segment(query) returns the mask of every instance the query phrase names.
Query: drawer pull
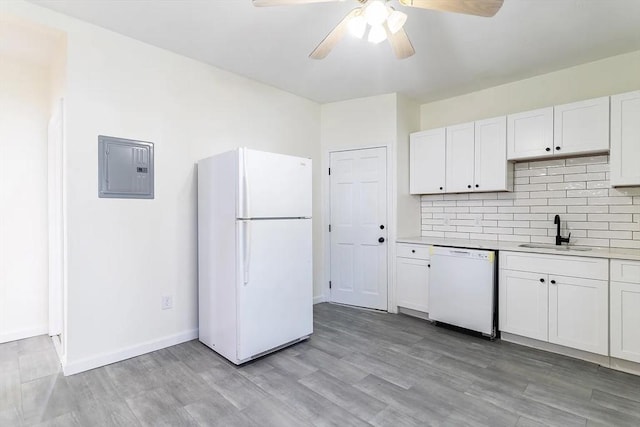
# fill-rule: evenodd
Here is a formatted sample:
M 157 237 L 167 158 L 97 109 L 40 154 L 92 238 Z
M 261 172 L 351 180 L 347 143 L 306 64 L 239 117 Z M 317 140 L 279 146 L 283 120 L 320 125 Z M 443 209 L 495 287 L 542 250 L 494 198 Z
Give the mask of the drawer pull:
M 414 253 L 415 253 L 415 249 L 412 249 L 411 252 Z

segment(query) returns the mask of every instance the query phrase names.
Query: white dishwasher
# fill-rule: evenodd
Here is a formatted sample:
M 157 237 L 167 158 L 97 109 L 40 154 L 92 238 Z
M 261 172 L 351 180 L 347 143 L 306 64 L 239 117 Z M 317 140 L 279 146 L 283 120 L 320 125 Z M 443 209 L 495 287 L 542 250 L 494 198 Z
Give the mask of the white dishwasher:
M 433 246 L 431 250 L 431 266 L 429 280 L 429 319 L 479 332 L 491 338 L 495 337 L 496 329 L 495 313 L 496 261 L 495 251 L 465 249 Z

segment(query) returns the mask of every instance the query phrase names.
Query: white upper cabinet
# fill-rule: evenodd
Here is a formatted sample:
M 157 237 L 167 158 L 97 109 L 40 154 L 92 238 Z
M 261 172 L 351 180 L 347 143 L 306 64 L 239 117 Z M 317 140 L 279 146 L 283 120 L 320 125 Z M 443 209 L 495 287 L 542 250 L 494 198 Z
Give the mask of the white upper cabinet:
M 451 193 L 472 191 L 474 187 L 474 134 L 475 130 L 473 122 L 446 128 L 446 191 Z
M 507 118 L 507 159 L 514 160 L 545 157 L 553 155 L 553 107 L 549 107 L 530 111 L 508 115 Z
M 508 116 L 507 134 L 508 160 L 520 160 L 542 158 L 557 155 L 561 156 L 605 152 L 609 151 L 609 96 L 583 101 L 514 114 Z
M 611 143 L 610 164 L 611 172 L 610 181 L 612 186 L 619 186 L 640 185 L 640 90 L 628 93 L 617 95 L 611 97 Z
M 446 133 L 444 128 L 414 133 L 410 137 L 410 194 L 418 194 L 443 193 L 445 190 L 445 185 Z
M 513 164 L 506 160 L 506 116 L 494 118 L 411 134 L 410 145 L 410 194 L 455 193 L 478 191 L 511 191 L 513 180 Z
M 554 107 L 554 152 L 559 155 L 582 154 L 609 151 L 609 97 L 603 97 Z
M 474 175 L 474 191 L 511 191 L 513 182 L 513 164 L 506 161 L 506 116 L 499 117 L 475 122 Z

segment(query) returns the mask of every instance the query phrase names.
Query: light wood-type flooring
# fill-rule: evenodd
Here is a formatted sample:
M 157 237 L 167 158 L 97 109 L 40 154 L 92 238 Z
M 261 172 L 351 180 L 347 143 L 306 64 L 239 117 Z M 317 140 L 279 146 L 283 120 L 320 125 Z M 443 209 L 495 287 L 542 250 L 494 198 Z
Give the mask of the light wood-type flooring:
M 492 426 L 640 426 L 640 378 L 574 359 L 499 341 L 493 342 L 436 326 L 419 319 L 328 304 L 315 305 L 315 333 L 309 340 L 240 367 L 235 367 L 196 340 L 66 378 L 61 374 L 50 338 L 43 336 L 0 345 L 0 426 L 38 425 L 59 426 L 296 426 Z

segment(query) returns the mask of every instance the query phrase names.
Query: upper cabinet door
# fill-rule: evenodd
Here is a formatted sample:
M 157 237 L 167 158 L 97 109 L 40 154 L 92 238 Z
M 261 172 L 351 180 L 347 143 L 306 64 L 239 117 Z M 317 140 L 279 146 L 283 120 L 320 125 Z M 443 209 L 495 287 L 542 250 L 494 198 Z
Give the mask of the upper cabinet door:
M 474 180 L 474 191 L 512 191 L 513 165 L 507 161 L 506 134 L 506 116 L 489 119 L 475 122 L 475 157 Z
M 475 131 L 473 122 L 455 126 L 447 127 L 446 132 L 446 188 L 447 192 L 470 192 L 474 187 L 474 135 Z
M 618 95 L 611 96 L 611 141 L 610 164 L 611 172 L 610 181 L 612 186 L 619 186 L 640 185 L 640 90 Z
M 510 115 L 507 116 L 507 150 L 509 160 L 515 160 L 545 157 L 553 155 L 553 107 L 549 107 L 536 110 Z
M 444 193 L 445 189 L 445 181 L 446 135 L 445 128 L 441 128 L 428 131 L 413 133 L 410 137 L 410 194 L 421 194 Z
M 603 97 L 594 99 L 562 105 L 554 107 L 554 144 L 553 151 L 558 155 L 583 154 L 609 151 L 609 97 Z

